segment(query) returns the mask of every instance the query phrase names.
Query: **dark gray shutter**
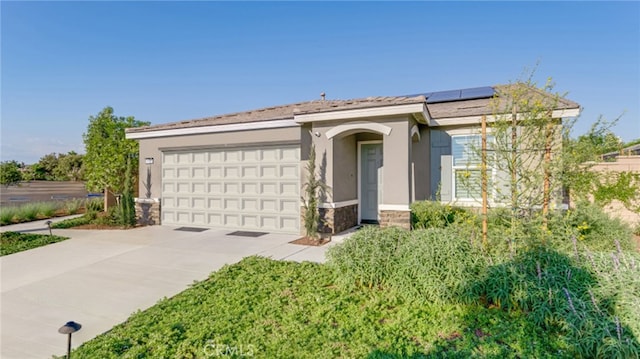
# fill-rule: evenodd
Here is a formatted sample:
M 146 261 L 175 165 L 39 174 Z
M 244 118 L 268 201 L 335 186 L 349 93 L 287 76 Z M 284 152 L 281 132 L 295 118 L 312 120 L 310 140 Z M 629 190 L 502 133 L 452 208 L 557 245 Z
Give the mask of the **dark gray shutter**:
M 442 155 L 440 159 L 440 179 L 441 177 L 440 186 L 440 198 L 441 202 L 448 202 L 452 201 L 452 155 Z

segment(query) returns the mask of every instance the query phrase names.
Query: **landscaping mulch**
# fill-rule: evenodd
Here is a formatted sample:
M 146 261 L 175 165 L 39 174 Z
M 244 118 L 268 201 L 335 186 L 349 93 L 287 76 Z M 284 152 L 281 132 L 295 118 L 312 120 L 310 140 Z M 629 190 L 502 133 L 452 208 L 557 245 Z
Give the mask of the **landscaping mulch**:
M 324 238 L 318 239 L 310 237 L 305 236 L 300 238 L 293 241 L 288 242 L 294 244 L 312 246 L 322 246 L 330 242 L 331 240 L 327 238 Z

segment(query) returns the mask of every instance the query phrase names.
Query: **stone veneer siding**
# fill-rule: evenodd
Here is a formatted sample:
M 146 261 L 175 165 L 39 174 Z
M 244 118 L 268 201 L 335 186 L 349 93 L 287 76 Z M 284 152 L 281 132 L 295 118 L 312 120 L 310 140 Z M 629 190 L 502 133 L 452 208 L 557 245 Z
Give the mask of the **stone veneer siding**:
M 380 213 L 380 228 L 391 227 L 395 226 L 398 227 L 403 228 L 408 230 L 411 229 L 411 211 L 401 211 L 385 210 L 381 210 Z
M 160 217 L 161 219 L 161 206 L 159 200 L 147 199 L 142 199 L 136 198 L 136 207 L 135 205 L 136 212 L 136 216 L 138 224 L 143 225 L 161 225 Z
M 318 233 L 329 233 L 334 234 L 339 233 L 355 226 L 358 224 L 358 204 L 337 208 L 319 208 L 319 214 L 322 222 L 318 226 Z M 305 231 L 304 226 L 304 220 L 305 208 L 301 206 L 301 232 L 303 235 Z

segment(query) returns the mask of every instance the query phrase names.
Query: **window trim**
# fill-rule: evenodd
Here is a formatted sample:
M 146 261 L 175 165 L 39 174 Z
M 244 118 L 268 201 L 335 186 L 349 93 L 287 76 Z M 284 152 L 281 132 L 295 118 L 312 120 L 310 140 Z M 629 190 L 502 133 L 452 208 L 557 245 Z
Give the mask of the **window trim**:
M 450 131 L 449 134 L 451 138 L 451 172 L 451 194 L 452 202 L 456 202 L 466 204 L 477 204 L 481 199 L 481 193 L 480 198 L 466 197 L 457 197 L 457 171 L 464 170 L 474 170 L 481 171 L 481 164 L 476 166 L 462 165 L 455 165 L 456 159 L 454 152 L 454 139 L 457 137 L 477 137 L 480 144 L 482 135 L 473 129 L 460 130 Z M 489 183 L 496 183 L 497 171 L 495 166 L 488 166 L 489 176 Z M 492 204 L 496 203 L 494 198 L 497 198 L 496 188 L 492 186 L 488 194 L 489 202 Z M 487 130 L 487 136 L 492 138 L 487 143 L 491 142 L 495 143 L 495 139 L 488 128 Z

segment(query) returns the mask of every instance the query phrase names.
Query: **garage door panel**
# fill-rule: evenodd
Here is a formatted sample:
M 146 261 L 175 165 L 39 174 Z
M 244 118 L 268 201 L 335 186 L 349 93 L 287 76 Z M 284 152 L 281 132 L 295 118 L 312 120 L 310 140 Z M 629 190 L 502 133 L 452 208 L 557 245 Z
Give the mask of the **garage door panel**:
M 205 212 L 192 212 L 192 214 L 191 223 L 201 225 L 206 225 L 206 216 Z
M 254 179 L 258 178 L 259 168 L 256 164 L 252 166 L 243 166 L 242 169 L 242 178 L 245 179 Z
M 258 200 L 254 198 L 255 199 L 243 199 L 242 202 L 242 210 L 245 211 L 257 212 L 259 210 L 258 205 Z
M 206 205 L 206 199 L 201 197 L 195 197 L 197 198 L 192 198 L 192 208 L 197 209 L 206 209 L 205 203 Z
M 185 194 L 189 193 L 190 183 L 186 182 L 177 182 L 176 185 L 176 193 L 181 193 Z
M 192 163 L 197 164 L 204 164 L 208 162 L 208 153 L 204 152 L 196 152 L 192 154 Z
M 278 149 L 264 149 L 263 151 L 262 149 L 261 161 L 275 161 L 279 160 Z
M 175 179 L 176 177 L 174 168 L 163 168 L 162 175 L 163 178 L 166 179 Z
M 252 149 L 254 150 L 244 150 L 242 154 L 243 156 L 243 162 L 259 162 L 260 160 L 260 150 L 256 149 Z
M 297 179 L 299 175 L 299 167 L 296 165 L 281 165 L 280 168 L 280 178 L 293 178 Z
M 281 155 L 280 159 L 283 161 L 291 161 L 296 162 L 300 160 L 299 155 L 299 150 L 296 148 L 291 148 L 287 149 L 282 149 L 281 151 Z
M 175 171 L 176 173 L 176 177 L 180 179 L 187 179 L 191 178 L 190 171 L 190 169 L 188 168 L 179 168 Z
M 164 224 L 177 225 L 195 225 L 236 229 L 243 229 L 299 233 L 299 195 L 300 191 L 299 176 L 299 149 L 296 145 L 266 148 L 249 147 L 245 148 L 166 152 L 163 157 L 163 182 L 162 186 L 163 194 L 162 216 Z
M 270 166 L 262 166 L 261 168 L 260 177 L 264 179 L 272 179 L 277 178 L 277 167 L 276 165 L 272 165 Z
M 262 200 L 261 201 L 261 205 L 260 209 L 265 212 L 275 212 L 277 209 L 277 201 L 274 199 L 264 199 Z
M 242 186 L 242 194 L 245 195 L 250 196 L 254 196 L 258 194 L 259 193 L 258 188 L 259 188 L 259 184 L 254 182 L 250 182 L 248 183 L 243 183 Z
M 298 208 L 299 203 L 298 201 L 288 200 L 281 200 L 280 203 L 280 211 L 284 213 L 290 213 L 297 214 L 299 209 Z
M 192 193 L 201 194 L 206 193 L 205 187 L 206 189 L 206 183 L 202 182 L 195 182 L 191 184 L 191 191 Z
M 240 173 L 240 168 L 238 167 L 226 167 L 224 170 L 224 175 L 225 179 L 236 179 L 240 177 L 239 175 Z
M 284 183 L 280 183 L 280 194 L 284 196 L 291 197 L 297 197 L 299 192 L 298 191 L 298 187 L 297 183 L 289 182 L 282 182 Z
M 260 186 L 260 194 L 266 196 L 277 196 L 278 194 L 278 188 L 276 183 L 261 183 Z
M 212 195 L 221 195 L 223 192 L 223 183 L 221 182 L 209 182 L 208 185 L 208 193 Z
M 206 168 L 204 167 L 193 167 L 192 169 L 192 173 L 191 177 L 195 179 L 205 179 L 206 177 Z

